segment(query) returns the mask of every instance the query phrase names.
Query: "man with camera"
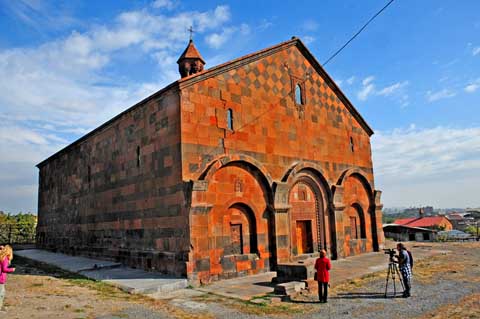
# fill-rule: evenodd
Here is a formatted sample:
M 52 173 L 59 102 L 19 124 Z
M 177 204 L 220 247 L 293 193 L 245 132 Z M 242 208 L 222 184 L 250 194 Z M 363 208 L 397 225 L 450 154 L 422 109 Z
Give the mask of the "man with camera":
M 398 243 L 397 246 L 398 254 L 397 258 L 399 267 L 402 277 L 403 284 L 405 289 L 403 293 L 403 297 L 406 298 L 410 297 L 411 284 L 412 274 L 411 263 L 409 254 L 406 248 L 403 243 Z

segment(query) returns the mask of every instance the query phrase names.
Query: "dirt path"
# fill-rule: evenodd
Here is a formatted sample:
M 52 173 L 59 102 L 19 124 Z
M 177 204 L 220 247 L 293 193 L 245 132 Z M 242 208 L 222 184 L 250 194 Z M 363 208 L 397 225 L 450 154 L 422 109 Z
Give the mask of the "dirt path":
M 76 276 L 45 265 L 37 264 L 21 258 L 13 259 L 18 273 L 9 276 L 6 301 L 8 318 L 64 318 L 68 319 L 89 318 L 115 319 L 120 318 L 268 318 L 288 317 L 303 318 L 397 318 L 404 317 L 407 310 L 408 317 L 429 318 L 480 318 L 480 243 L 449 243 L 439 247 L 451 251 L 416 263 L 412 298 L 382 298 L 385 285 L 385 271 L 352 280 L 345 284 L 333 287 L 328 305 L 320 304 L 315 301 L 316 292 L 306 293 L 295 298 L 291 302 L 271 303 L 268 298 L 255 300 L 255 303 L 238 301 L 187 289 L 172 297 L 159 300 L 126 294 L 113 287 Z

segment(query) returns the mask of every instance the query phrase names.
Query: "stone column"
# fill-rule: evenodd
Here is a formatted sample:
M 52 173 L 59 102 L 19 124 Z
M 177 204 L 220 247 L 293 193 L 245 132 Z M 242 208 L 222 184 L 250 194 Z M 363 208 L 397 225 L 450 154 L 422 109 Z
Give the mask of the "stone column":
M 275 239 L 275 244 L 276 252 L 275 252 L 277 264 L 290 261 L 291 254 L 290 243 L 290 216 L 289 212 L 290 206 L 288 203 L 288 196 L 290 187 L 287 183 L 279 182 L 274 182 L 274 189 L 275 194 L 274 199 L 274 229 L 275 233 L 271 236 Z
M 344 226 L 344 214 L 346 206 L 343 201 L 344 191 L 343 186 L 334 185 L 333 190 L 333 210 L 335 225 L 335 234 L 336 242 L 334 247 L 336 251 L 331 253 L 338 259 L 341 258 L 345 258 L 344 245 L 345 241 Z
M 210 269 L 210 263 L 209 252 L 210 248 L 209 231 L 209 213 L 213 206 L 206 202 L 206 195 L 208 187 L 208 182 L 201 180 L 199 181 L 191 181 L 191 197 L 190 201 L 186 197 L 186 203 L 188 206 L 190 238 L 190 249 L 188 253 L 187 270 L 187 276 L 190 282 L 195 285 L 199 284 L 202 280 L 202 278 L 208 276 Z
M 385 238 L 384 239 L 383 226 L 382 218 L 383 212 L 382 214 L 383 205 L 381 202 L 381 196 L 382 192 L 380 190 L 376 190 L 374 191 L 375 211 L 376 222 L 377 244 L 378 250 L 380 250 L 384 248 Z

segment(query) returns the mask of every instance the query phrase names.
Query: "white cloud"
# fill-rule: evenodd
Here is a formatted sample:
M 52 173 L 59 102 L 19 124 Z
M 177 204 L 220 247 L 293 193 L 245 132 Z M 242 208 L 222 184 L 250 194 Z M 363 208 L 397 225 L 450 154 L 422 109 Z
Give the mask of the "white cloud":
M 34 0 L 16 0 L 14 1 L 1 1 L 2 12 L 12 17 L 29 27 L 33 28 L 40 34 L 42 34 L 49 29 L 58 30 L 73 25 L 80 25 L 82 22 L 73 18 L 68 10 L 68 6 L 62 6 L 50 1 Z
M 434 92 L 433 91 L 429 91 L 426 93 L 426 97 L 429 103 L 430 102 L 434 102 L 438 100 L 449 98 L 456 96 L 456 93 L 453 91 L 449 89 L 442 89 L 442 90 Z
M 476 47 L 472 49 L 472 55 L 475 56 L 480 54 L 480 46 L 478 47 Z
M 373 92 L 374 94 L 375 86 L 372 82 L 374 80 L 374 76 L 369 76 L 362 81 L 362 86 L 363 86 L 357 94 L 358 99 L 362 101 L 364 101 L 368 98 L 369 94 L 370 96 Z
M 388 96 L 389 96 L 399 91 L 403 88 L 407 86 L 409 83 L 408 81 L 404 81 L 402 82 L 398 82 L 394 84 L 389 86 L 382 89 L 377 92 L 377 95 Z
M 35 211 L 37 171 L 34 165 L 51 155 L 72 141 L 169 83 L 179 78 L 176 60 L 188 41 L 187 28 L 192 25 L 198 37 L 220 29 L 233 28 L 244 35 L 250 31 L 248 25 L 225 27 L 230 18 L 229 6 L 218 6 L 212 10 L 204 11 L 163 12 L 150 7 L 121 13 L 112 20 L 100 25 L 90 25 L 79 31 L 72 31 L 64 37 L 33 47 L 0 49 L 0 154 L 0 208 L 14 211 L 25 208 Z M 131 72 L 116 66 L 131 63 L 130 56 L 147 60 L 153 65 L 158 61 L 158 67 L 142 80 L 131 78 Z M 158 8 L 169 8 L 173 1 L 151 3 Z M 17 199 L 10 201 L 6 193 Z M 15 176 L 8 172 L 14 168 Z
M 356 77 L 355 76 L 351 76 L 351 77 L 347 79 L 347 83 L 350 85 L 352 85 L 355 81 Z
M 365 86 L 369 85 L 375 78 L 374 76 L 369 76 L 363 80 L 362 83 Z
M 463 206 L 467 203 L 476 200 L 478 205 L 478 197 L 476 193 L 476 183 L 470 183 L 480 177 L 480 127 L 462 128 L 434 127 L 436 128 L 420 129 L 413 126 L 406 129 L 398 129 L 387 132 L 375 132 L 372 138 L 372 152 L 377 185 L 384 190 L 384 202 L 388 205 L 408 205 L 416 203 L 434 204 L 438 206 L 451 207 L 456 205 Z
M 257 30 L 262 31 L 263 31 L 273 26 L 274 25 L 272 21 L 265 19 L 263 19 L 258 25 L 256 28 Z
M 44 119 L 52 123 L 69 123 L 78 127 L 91 127 L 99 124 L 145 96 L 161 88 L 178 77 L 176 64 L 172 62 L 187 42 L 186 28 L 192 24 L 199 33 L 217 28 L 229 19 L 230 15 L 228 6 L 218 6 L 214 10 L 202 12 L 183 12 L 172 15 L 154 15 L 145 10 L 132 11 L 120 13 L 111 25 L 94 26 L 85 32 L 73 32 L 65 38 L 43 44 L 36 48 L 17 48 L 0 51 L 0 113 L 12 116 L 20 115 L 26 120 L 37 120 Z M 125 83 L 107 75 L 104 69 L 116 60 L 116 53 L 131 48 L 140 48 L 140 54 L 150 54 L 152 58 L 158 61 L 160 57 L 169 63 L 159 63 L 159 77 L 149 85 L 142 83 Z M 238 27 L 243 32 L 246 27 Z
M 169 0 L 156 0 L 152 3 L 152 7 L 157 8 L 165 8 L 170 10 L 174 8 L 177 4 L 176 2 Z
M 27 211 L 36 212 L 37 184 L 37 180 L 38 172 L 35 165 L 64 146 L 67 142 L 62 138 L 53 134 L 46 134 L 40 130 L 29 129 L 21 126 L 11 125 L 1 125 L 0 130 L 0 165 L 0 202 L 2 206 L 0 210 L 16 213 L 20 211 Z
M 408 107 L 407 106 L 411 103 L 409 102 L 409 98 L 408 94 L 404 94 L 399 97 L 400 101 L 400 104 L 402 108 Z
M 307 45 L 309 45 L 315 41 L 315 37 L 306 35 L 307 36 L 302 37 L 303 42 Z
M 388 97 L 392 98 L 399 103 L 402 108 L 403 108 L 409 105 L 409 96 L 406 91 L 407 86 L 409 85 L 409 81 L 398 82 L 380 89 L 378 89 L 374 83 L 375 77 L 373 76 L 368 76 L 361 81 L 361 87 L 357 94 L 357 98 L 362 101 L 366 101 L 370 96 L 379 96 Z M 353 76 L 347 79 L 347 83 L 352 84 L 356 80 Z
M 471 83 L 467 85 L 464 89 L 467 93 L 473 93 L 479 89 L 480 87 L 480 78 L 477 79 Z
M 205 37 L 205 42 L 211 47 L 217 49 L 221 47 L 230 40 L 233 34 L 237 34 L 241 36 L 245 36 L 250 33 L 250 29 L 247 24 L 243 24 L 239 27 L 228 27 L 223 29 L 221 33 L 214 33 L 210 34 Z

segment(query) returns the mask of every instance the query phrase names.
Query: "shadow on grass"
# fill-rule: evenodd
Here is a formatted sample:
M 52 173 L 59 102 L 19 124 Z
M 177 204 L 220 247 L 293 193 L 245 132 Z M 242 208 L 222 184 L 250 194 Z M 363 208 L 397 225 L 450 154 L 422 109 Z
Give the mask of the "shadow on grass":
M 298 300 L 286 298 L 283 300 L 282 301 L 290 303 L 299 304 L 323 304 L 318 300 Z
M 79 274 L 63 270 L 55 266 L 48 264 L 36 261 L 20 256 L 14 256 L 12 267 L 16 267 L 15 275 L 26 275 L 39 276 L 52 277 L 63 280 L 70 284 L 94 290 L 98 292 L 99 296 L 120 298 L 124 300 L 142 299 L 142 296 L 138 295 L 132 295 L 122 291 L 118 288 L 112 285 L 99 281 L 88 278 Z M 44 283 L 36 285 L 40 288 Z
M 11 266 L 16 268 L 15 275 L 26 275 L 45 276 L 49 276 L 61 279 L 76 280 L 84 280 L 88 281 L 91 280 L 77 273 L 68 272 L 57 267 L 52 265 L 36 261 L 16 255 L 13 260 Z
M 390 294 L 386 297 L 384 293 L 366 292 L 357 292 L 355 293 L 337 293 L 336 297 L 331 297 L 331 299 L 385 299 L 400 298 L 402 297 L 401 293 L 394 296 Z

